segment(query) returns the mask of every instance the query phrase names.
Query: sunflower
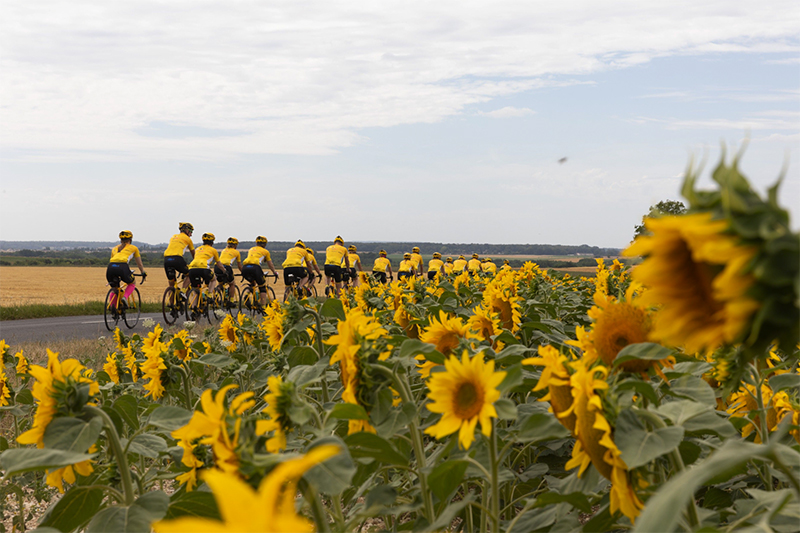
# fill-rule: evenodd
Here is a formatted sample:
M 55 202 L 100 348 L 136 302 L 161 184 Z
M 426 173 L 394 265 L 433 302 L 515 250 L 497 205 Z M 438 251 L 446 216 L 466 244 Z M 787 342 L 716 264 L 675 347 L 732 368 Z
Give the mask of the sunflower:
M 598 472 L 612 482 L 610 497 L 610 510 L 614 514 L 618 509 L 633 522 L 644 506 L 635 493 L 626 464 L 621 458 L 621 454 L 612 437 L 612 428 L 603 413 L 601 397 L 596 393 L 609 387 L 604 379 L 609 371 L 602 365 L 597 365 L 590 368 L 582 359 L 571 364 L 575 372 L 569 377 L 572 389 L 573 403 L 568 412 L 575 415 L 575 425 L 573 433 L 578 440 L 573 449 L 572 459 L 565 465 L 566 470 L 579 466 L 579 477 L 591 463 Z
M 127 346 L 122 350 L 124 365 L 128 370 L 134 383 L 137 382 L 140 374 L 140 371 L 137 363 L 135 354 L 131 346 Z
M 10 394 L 10 390 L 7 378 L 2 365 L 0 365 L 0 406 L 4 406 L 9 405 Z
M 150 343 L 148 348 L 146 340 L 145 343 L 146 346 L 144 350 L 145 360 L 140 369 L 142 373 L 142 378 L 148 378 L 149 382 L 144 384 L 143 388 L 148 391 L 144 396 L 150 396 L 153 400 L 157 400 L 161 398 L 165 390 L 162 383 L 162 372 L 167 369 L 162 356 L 165 351 L 166 353 L 167 346 L 158 339 L 154 339 Z M 161 326 L 157 326 L 157 330 Z
M 235 325 L 236 323 L 233 317 L 227 314 L 222 322 L 218 331 L 218 335 L 220 340 L 230 353 L 236 350 L 237 337 Z
M 538 391 L 548 387 L 548 393 L 538 401 L 546 401 L 550 403 L 552 411 L 565 427 L 574 433 L 576 418 L 575 413 L 570 409 L 573 404 L 573 400 L 568 369 L 568 359 L 552 346 L 539 346 L 538 351 L 539 357 L 524 359 L 521 364 L 535 366 L 545 366 L 533 391 Z
M 62 362 L 58 360 L 58 355 L 47 348 L 48 364 L 46 368 L 36 365 L 30 367 L 29 373 L 35 380 L 32 389 L 33 398 L 38 402 L 31 429 L 20 435 L 16 440 L 21 444 L 36 444 L 39 449 L 44 447 L 43 437 L 47 427 L 54 417 L 62 410 L 66 412 L 74 412 L 80 410 L 82 406 L 73 405 L 68 403 L 78 396 L 69 391 L 74 387 L 89 385 L 89 397 L 99 394 L 99 385 L 88 375 L 92 372 L 87 369 L 76 359 L 67 359 Z
M 727 411 L 731 418 L 744 418 L 751 421 L 742 427 L 742 437 L 746 438 L 758 428 L 760 430 L 761 419 L 756 398 L 756 389 L 751 385 L 745 383 L 740 390 L 733 394 L 729 398 Z M 775 407 L 771 405 L 773 393 L 772 389 L 766 384 L 762 384 L 761 391 L 763 403 L 767 411 L 766 422 L 768 430 L 774 430 L 777 426 L 779 418 Z M 761 435 L 757 433 L 755 437 L 755 442 L 761 443 Z M 752 410 L 757 413 L 751 414 Z
M 106 362 L 103 366 L 103 370 L 107 373 L 110 378 L 115 384 L 119 384 L 120 380 L 119 373 L 119 363 L 116 352 L 113 352 L 108 354 Z
M 193 356 L 193 352 L 191 347 L 192 343 L 189 337 L 188 331 L 184 330 L 180 330 L 175 334 L 170 342 L 174 350 L 174 355 L 178 357 L 180 360 L 185 361 L 191 360 Z
M 516 289 L 513 282 L 513 275 L 510 273 L 500 273 L 497 277 L 487 284 L 483 292 L 483 306 L 499 314 L 500 322 L 505 329 L 515 332 L 519 329 L 521 318 L 520 303 L 521 299 L 515 293 Z
M 426 327 L 420 337 L 420 341 L 427 343 L 434 344 L 439 352 L 446 356 L 450 355 L 454 349 L 458 347 L 461 339 L 478 338 L 458 317 L 449 317 L 445 312 L 440 310 L 438 321 L 434 316 L 430 320 L 430 325 Z
M 643 303 L 663 308 L 654 319 L 653 339 L 675 346 L 684 346 L 688 353 L 697 353 L 740 341 L 745 336 L 750 319 L 761 304 L 746 294 L 756 279 L 745 271 L 757 252 L 756 248 L 740 245 L 735 237 L 727 234 L 728 224 L 725 220 L 713 220 L 710 212 L 688 215 L 646 219 L 645 224 L 652 235 L 639 237 L 623 254 L 627 256 L 645 256 L 644 262 L 634 270 L 632 276 L 650 289 L 642 297 Z
M 482 433 L 486 436 L 491 435 L 491 418 L 496 418 L 497 414 L 493 404 L 500 398 L 500 392 L 497 388 L 504 378 L 507 372 L 494 370 L 494 360 L 484 362 L 483 351 L 470 359 L 468 353 L 464 350 L 461 361 L 452 354 L 445 362 L 445 371 L 432 374 L 427 382 L 429 391 L 428 398 L 432 401 L 427 406 L 429 411 L 443 415 L 438 423 L 426 429 L 425 433 L 440 439 L 459 431 L 459 446 L 467 450 L 473 441 L 476 424 L 480 421 Z
M 181 517 L 176 519 L 157 521 L 152 526 L 156 533 L 180 533 L 246 531 L 255 533 L 300 532 L 314 532 L 314 526 L 308 519 L 297 514 L 296 509 L 297 485 L 303 474 L 314 466 L 338 454 L 341 449 L 335 445 L 321 445 L 311 450 L 304 456 L 282 462 L 264 477 L 256 491 L 235 475 L 211 470 L 204 473 L 203 478 L 212 490 L 223 522 L 197 517 Z
M 268 341 L 272 350 L 276 351 L 280 348 L 284 334 L 283 328 L 286 317 L 286 311 L 277 300 L 273 300 L 270 305 L 266 306 L 263 321 L 258 327 L 267 334 Z
M 125 337 L 118 326 L 113 333 L 113 338 L 115 342 L 116 346 L 118 350 L 122 350 L 127 344 Z
M 262 412 L 266 413 L 269 419 L 256 421 L 256 434 L 261 435 L 274 431 L 273 436 L 268 439 L 266 445 L 268 451 L 275 454 L 286 448 L 286 434 L 291 428 L 291 422 L 288 412 L 292 405 L 292 396 L 295 385 L 291 382 L 284 382 L 280 376 L 269 376 L 268 381 L 268 387 L 269 393 L 264 396 L 266 404 Z
M 16 369 L 16 375 L 24 375 L 28 373 L 29 369 L 29 364 L 21 348 L 15 355 L 17 360 Z
M 786 391 L 781 391 L 772 396 L 772 403 L 777 415 L 777 425 L 781 423 L 786 417 L 790 418 L 792 426 L 795 426 L 795 429 L 790 430 L 790 433 L 799 444 L 800 442 L 800 429 L 796 428 L 800 425 L 800 404 L 795 396 L 793 399 Z
M 76 473 L 84 477 L 88 476 L 94 472 L 92 464 L 92 460 L 86 460 L 51 471 L 48 471 L 46 478 L 46 484 L 57 489 L 62 494 L 64 493 L 63 480 L 73 485 L 76 481 Z M 94 453 L 98 450 L 94 444 L 89 448 L 88 453 Z
M 486 308 L 482 305 L 473 308 L 473 314 L 468 320 L 468 325 L 471 331 L 475 333 L 480 338 L 486 341 L 492 342 L 491 337 L 499 334 L 503 331 L 500 325 L 500 320 L 497 314 Z
M 412 323 L 413 317 L 408 311 L 405 305 L 401 304 L 396 310 L 393 317 L 394 322 L 400 326 L 405 334 L 410 338 L 416 339 L 420 339 L 419 325 L 415 323 Z

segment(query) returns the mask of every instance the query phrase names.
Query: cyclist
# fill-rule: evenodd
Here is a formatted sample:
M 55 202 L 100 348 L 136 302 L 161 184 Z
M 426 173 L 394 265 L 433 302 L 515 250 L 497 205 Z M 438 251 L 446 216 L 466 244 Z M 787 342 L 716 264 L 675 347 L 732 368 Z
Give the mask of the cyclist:
M 449 275 L 453 272 L 454 268 L 453 260 L 452 257 L 447 257 L 444 266 L 445 274 Z
M 406 278 L 411 277 L 416 275 L 416 267 L 414 262 L 410 253 L 405 253 L 401 262 L 398 268 L 398 281 Z
M 492 259 L 487 257 L 483 261 L 481 267 L 484 273 L 492 274 L 496 273 L 497 269 L 496 264 L 492 260 Z
M 214 272 L 217 282 L 223 284 L 228 283 L 232 288 L 236 289 L 236 284 L 232 266 L 234 261 L 236 261 L 240 273 L 242 269 L 241 255 L 237 248 L 239 243 L 238 239 L 230 236 L 227 240 L 227 246 L 220 255 L 220 262 L 216 266 Z
M 132 245 L 132 232 L 124 230 L 119 233 L 120 244 L 112 248 L 111 258 L 107 267 L 106 276 L 110 286 L 114 288 L 119 288 L 120 280 L 127 284 L 126 290 L 124 296 L 125 299 L 132 293 L 135 288 L 134 278 L 129 265 L 131 258 L 135 259 L 137 267 L 142 275 L 142 282 L 146 277 L 146 273 L 144 269 L 139 250 L 136 246 Z M 116 308 L 116 293 L 114 293 L 111 298 L 110 302 L 112 309 Z
M 438 272 L 445 276 L 445 272 L 444 263 L 441 259 L 441 253 L 435 252 L 431 261 L 429 261 L 428 268 L 427 276 L 429 280 L 433 280 Z
M 357 247 L 354 245 L 350 245 L 348 248 L 348 260 L 350 265 L 349 272 L 349 276 L 353 282 L 353 286 L 357 286 L 360 285 L 360 280 L 359 273 L 363 271 L 361 262 L 359 257 L 357 253 Z
M 412 248 L 411 259 L 414 264 L 416 276 L 421 276 L 423 267 L 423 259 L 420 253 L 420 248 L 416 246 Z
M 513 270 L 513 268 L 511 267 L 508 259 L 504 259 L 503 262 L 503 264 L 500 269 L 503 271 L 509 270 Z
M 458 259 L 454 261 L 453 266 L 453 273 L 457 275 L 463 273 L 466 268 L 468 263 L 463 255 L 459 255 Z
M 477 253 L 473 253 L 472 258 L 468 261 L 467 265 L 468 271 L 469 269 L 470 274 L 476 274 L 482 271 L 481 268 L 481 262 Z
M 336 289 L 336 296 L 341 289 L 344 270 L 349 273 L 350 265 L 347 248 L 344 247 L 344 242 L 341 236 L 337 236 L 334 241 L 333 245 L 326 248 L 326 258 L 324 266 L 324 270 L 327 284 L 330 285 L 332 277 L 334 281 Z
M 372 272 L 375 277 L 380 283 L 385 284 L 387 281 L 387 270 L 391 279 L 393 275 L 390 262 L 387 257 L 387 252 L 384 250 L 380 250 L 379 257 L 375 259 Z
M 315 257 L 315 253 L 313 249 L 307 246 L 308 258 L 308 262 L 311 267 L 317 273 L 315 278 L 313 271 L 307 282 L 306 295 L 311 296 L 313 292 L 311 291 L 317 280 L 321 280 L 322 276 L 321 272 L 319 268 Z
M 297 282 L 298 292 L 302 293 L 303 288 L 307 281 L 306 278 L 314 275 L 306 246 L 302 240 L 298 240 L 293 248 L 286 251 L 286 260 L 282 263 L 284 280 L 285 286 L 284 301 L 287 299 L 293 283 Z
M 249 249 L 247 256 L 240 268 L 243 278 L 247 281 L 258 286 L 259 290 L 259 303 L 263 308 L 266 304 L 267 296 L 266 282 L 261 263 L 265 262 L 274 275 L 277 277 L 277 273 L 270 256 L 270 252 L 266 249 L 267 239 L 265 236 L 258 235 L 255 241 L 256 246 Z
M 176 282 L 176 271 L 184 274 L 185 278 L 183 288 L 188 287 L 189 281 L 187 276 L 189 268 L 184 258 L 184 254 L 187 247 L 193 259 L 195 255 L 195 250 L 191 238 L 194 229 L 192 224 L 185 222 L 179 222 L 179 233 L 172 236 L 164 255 L 164 267 L 170 286 L 175 288 Z
M 211 269 L 212 261 L 215 267 L 220 264 L 220 258 L 219 254 L 213 247 L 215 235 L 210 233 L 203 233 L 202 238 L 203 244 L 196 249 L 194 259 L 188 266 L 190 283 L 193 288 L 198 288 L 202 287 L 203 283 L 207 284 L 210 292 L 213 293 L 216 283 Z

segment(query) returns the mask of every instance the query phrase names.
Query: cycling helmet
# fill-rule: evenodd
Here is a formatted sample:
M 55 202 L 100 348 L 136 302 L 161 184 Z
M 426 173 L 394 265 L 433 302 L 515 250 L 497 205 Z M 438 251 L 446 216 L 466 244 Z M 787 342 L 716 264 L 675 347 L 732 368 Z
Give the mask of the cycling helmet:
M 227 240 L 227 244 L 230 245 L 238 245 L 239 243 L 238 239 L 237 239 L 233 237 L 229 237 Z
M 256 237 L 255 242 L 257 244 L 265 244 L 268 242 L 266 237 L 261 235 Z
M 465 260 L 465 256 L 463 255 L 459 255 L 458 259 L 463 260 Z
M 343 245 L 344 243 L 343 239 L 341 236 L 337 236 L 334 240 L 334 244 L 338 242 L 339 243 Z
M 124 230 L 119 233 L 119 238 L 122 239 L 132 239 L 133 235 L 131 231 Z
M 472 258 L 478 259 L 479 257 L 480 256 L 476 253 L 473 253 L 472 256 Z
M 507 265 L 509 264 L 509 260 L 508 259 L 504 259 L 504 264 Z
M 442 253 L 436 252 L 433 254 L 433 258 L 436 259 L 440 259 L 442 257 L 441 254 Z
M 411 254 L 409 253 L 404 253 L 404 256 L 403 256 L 405 260 L 407 260 L 411 259 Z
M 379 253 L 379 255 L 385 257 L 387 254 L 388 253 L 384 250 L 380 250 Z
M 192 232 L 194 231 L 194 227 L 191 223 L 183 222 L 179 222 L 179 231 L 187 231 Z
M 452 257 L 447 257 L 446 260 L 447 263 L 451 263 L 453 261 Z
M 306 247 L 305 243 L 301 240 L 297 240 L 297 241 L 295 244 L 296 247 L 300 247 L 305 249 Z
M 351 244 L 348 248 L 348 252 L 355 252 L 357 251 L 356 246 L 352 245 Z
M 215 235 L 211 233 L 205 233 L 202 235 L 202 239 L 205 243 L 205 241 L 214 241 L 215 239 Z
M 413 247 L 412 249 L 412 253 L 419 253 L 420 251 L 419 247 Z
M 313 249 L 307 247 L 306 249 L 308 253 L 311 253 L 309 254 L 314 255 L 314 253 L 315 253 Z

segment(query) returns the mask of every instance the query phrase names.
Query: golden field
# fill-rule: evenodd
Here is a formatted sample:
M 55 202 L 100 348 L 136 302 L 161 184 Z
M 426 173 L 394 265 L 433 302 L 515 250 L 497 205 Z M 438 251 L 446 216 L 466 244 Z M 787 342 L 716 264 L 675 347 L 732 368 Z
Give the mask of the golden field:
M 43 304 L 57 305 L 83 303 L 89 301 L 103 301 L 109 288 L 105 276 L 105 267 L 72 267 L 0 266 L 0 306 Z M 137 284 L 143 300 L 149 302 L 160 302 L 164 291 L 168 284 L 164 270 L 160 267 L 149 267 L 147 281 L 142 285 L 137 277 Z M 275 291 L 278 298 L 282 298 L 284 287 L 281 270 L 277 284 L 272 283 L 272 278 L 268 278 L 268 283 Z M 318 283 L 318 291 L 322 291 L 323 286 Z

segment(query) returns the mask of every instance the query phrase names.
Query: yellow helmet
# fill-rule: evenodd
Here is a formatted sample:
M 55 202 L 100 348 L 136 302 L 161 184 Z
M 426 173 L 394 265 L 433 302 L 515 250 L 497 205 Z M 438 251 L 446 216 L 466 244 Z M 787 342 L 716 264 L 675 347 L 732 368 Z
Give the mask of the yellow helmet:
M 306 247 L 305 243 L 302 240 L 298 240 L 295 244 L 296 247 L 300 247 L 305 249 Z
M 124 230 L 119 233 L 119 238 L 122 239 L 132 239 L 133 235 L 131 231 L 125 230 Z
M 446 260 L 447 263 L 451 263 L 453 261 L 452 257 L 447 257 Z
M 264 236 L 257 236 L 255 240 L 255 243 L 258 244 L 266 244 L 268 241 L 266 237 Z
M 179 222 L 179 231 L 186 231 L 193 232 L 194 228 L 192 224 L 187 222 Z
M 341 236 L 337 236 L 334 240 L 334 244 L 338 242 L 339 243 L 343 245 L 344 243 L 343 239 Z
M 379 251 L 379 255 L 385 257 L 387 254 L 387 252 L 383 249 Z
M 465 260 L 465 256 L 463 255 L 459 255 L 458 259 L 461 260 Z
M 409 260 L 407 259 L 411 259 L 411 254 L 409 253 L 404 253 L 404 259 Z
M 419 247 L 416 247 L 416 246 L 412 248 L 412 253 L 419 253 L 420 251 Z
M 237 239 L 234 237 L 229 237 L 227 240 L 227 244 L 231 246 L 238 245 L 239 243 L 238 239 Z
M 436 259 L 440 259 L 442 257 L 441 254 L 442 253 L 436 252 L 433 254 L 433 258 Z
M 348 246 L 348 252 L 356 252 L 357 250 L 355 245 L 352 245 Z
M 205 241 L 212 241 L 212 243 L 215 239 L 215 235 L 212 233 L 205 233 L 202 235 L 202 239 L 205 243 Z
M 480 256 L 476 253 L 473 253 L 472 256 L 472 258 L 478 259 L 479 257 Z

